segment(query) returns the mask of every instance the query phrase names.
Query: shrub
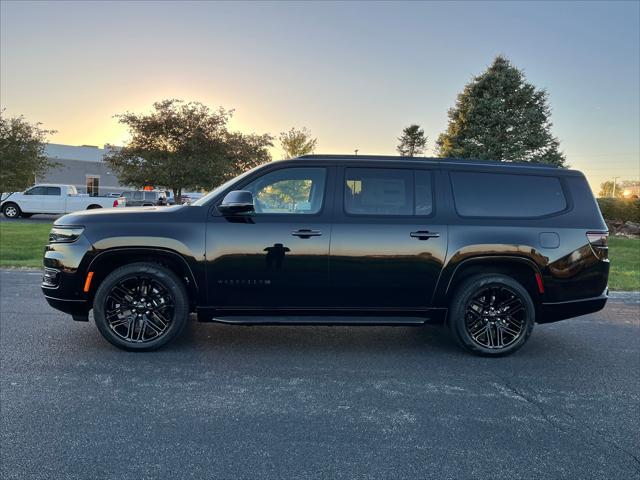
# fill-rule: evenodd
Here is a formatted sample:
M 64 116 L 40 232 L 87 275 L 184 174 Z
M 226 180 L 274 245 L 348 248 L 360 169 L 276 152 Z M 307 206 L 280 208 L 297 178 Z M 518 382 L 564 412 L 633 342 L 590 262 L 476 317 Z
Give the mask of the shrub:
M 640 199 L 625 199 L 603 198 L 598 198 L 597 201 L 603 216 L 607 220 L 617 220 L 625 222 L 630 221 L 640 223 Z

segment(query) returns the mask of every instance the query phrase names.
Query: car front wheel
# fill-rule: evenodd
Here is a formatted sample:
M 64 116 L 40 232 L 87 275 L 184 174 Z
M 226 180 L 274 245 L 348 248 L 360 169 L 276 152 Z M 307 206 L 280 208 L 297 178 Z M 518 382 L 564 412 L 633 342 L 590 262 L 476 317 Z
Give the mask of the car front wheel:
M 21 213 L 20 209 L 16 204 L 12 203 L 8 203 L 3 206 L 2 211 L 5 217 L 8 218 L 12 219 L 17 218 L 19 217 Z
M 449 327 L 454 337 L 460 345 L 472 353 L 488 356 L 501 356 L 515 352 L 528 340 L 533 328 L 535 317 L 535 309 L 529 293 L 521 284 L 509 276 L 497 274 L 483 274 L 471 277 L 460 285 L 452 299 L 449 311 Z
M 116 269 L 104 279 L 97 290 L 94 301 L 94 317 L 96 325 L 104 338 L 117 347 L 127 350 L 143 351 L 156 349 L 167 343 L 179 335 L 188 321 L 189 311 L 189 300 L 184 284 L 172 271 L 160 265 L 149 263 L 133 263 Z

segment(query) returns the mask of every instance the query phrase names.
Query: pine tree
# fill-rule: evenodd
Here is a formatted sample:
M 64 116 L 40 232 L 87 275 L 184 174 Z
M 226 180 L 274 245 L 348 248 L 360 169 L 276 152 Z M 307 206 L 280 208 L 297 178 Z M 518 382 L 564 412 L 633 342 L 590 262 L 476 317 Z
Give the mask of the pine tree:
M 402 136 L 398 138 L 400 142 L 396 148 L 401 155 L 411 157 L 422 154 L 424 151 L 426 146 L 427 138 L 424 134 L 424 132 L 419 125 L 413 124 L 403 129 Z
M 550 118 L 551 110 L 548 104 L 548 93 L 527 82 L 522 71 L 515 67 L 504 57 L 498 56 L 486 71 L 472 80 L 458 96 L 455 106 L 448 111 L 449 121 L 447 131 L 441 134 L 437 140 L 438 152 L 441 157 L 453 157 L 513 161 L 517 160 L 565 166 L 565 156 L 560 152 L 558 139 L 552 135 Z

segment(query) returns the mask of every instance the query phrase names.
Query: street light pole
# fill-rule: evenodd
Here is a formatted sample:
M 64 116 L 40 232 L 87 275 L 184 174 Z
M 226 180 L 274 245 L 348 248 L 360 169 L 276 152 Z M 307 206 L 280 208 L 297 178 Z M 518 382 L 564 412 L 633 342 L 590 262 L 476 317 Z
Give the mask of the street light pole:
M 613 177 L 613 183 L 612 194 L 612 198 L 615 198 L 616 184 L 617 179 L 621 178 L 618 175 L 617 177 Z
M 360 150 L 356 149 L 355 150 L 355 155 L 357 156 L 358 155 L 358 151 Z

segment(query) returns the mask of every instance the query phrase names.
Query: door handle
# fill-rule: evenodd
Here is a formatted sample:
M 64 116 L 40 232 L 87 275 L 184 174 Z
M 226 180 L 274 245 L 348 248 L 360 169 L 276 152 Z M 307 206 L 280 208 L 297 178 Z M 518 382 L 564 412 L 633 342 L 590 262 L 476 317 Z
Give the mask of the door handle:
M 304 239 L 317 236 L 321 236 L 323 234 L 319 231 L 318 231 L 307 229 L 299 229 L 301 230 L 293 231 L 291 235 L 299 237 L 303 239 Z
M 427 240 L 430 238 L 437 238 L 441 235 L 440 234 L 436 232 L 422 231 L 418 231 L 414 232 L 411 232 L 410 235 L 413 238 L 417 238 L 420 240 Z

